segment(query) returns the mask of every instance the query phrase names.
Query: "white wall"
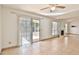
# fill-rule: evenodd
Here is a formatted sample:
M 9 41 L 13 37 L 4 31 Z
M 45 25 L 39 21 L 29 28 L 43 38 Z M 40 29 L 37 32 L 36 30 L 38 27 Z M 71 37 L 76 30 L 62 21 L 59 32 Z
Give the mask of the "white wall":
M 3 28 L 3 32 L 2 37 L 3 35 L 2 44 L 2 48 L 5 48 L 15 46 L 17 45 L 17 16 L 16 15 L 11 13 L 10 11 L 12 11 L 10 9 L 6 8 L 3 7 L 3 25 L 2 23 Z
M 52 37 L 52 26 L 51 28 L 52 23 L 50 19 L 41 19 L 40 22 L 40 40 L 46 39 Z
M 79 34 L 79 23 L 78 18 L 76 21 L 75 18 L 73 22 L 72 20 L 70 23 L 69 29 L 70 31 L 69 32 L 73 34 Z M 75 26 L 77 27 L 71 27 L 72 25 Z

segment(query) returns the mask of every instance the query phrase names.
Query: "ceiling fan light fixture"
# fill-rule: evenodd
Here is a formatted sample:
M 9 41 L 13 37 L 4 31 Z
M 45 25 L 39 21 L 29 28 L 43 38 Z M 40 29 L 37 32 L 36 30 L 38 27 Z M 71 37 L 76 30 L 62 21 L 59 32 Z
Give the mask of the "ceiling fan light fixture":
M 56 9 L 56 7 L 51 7 L 51 9 L 52 11 Z

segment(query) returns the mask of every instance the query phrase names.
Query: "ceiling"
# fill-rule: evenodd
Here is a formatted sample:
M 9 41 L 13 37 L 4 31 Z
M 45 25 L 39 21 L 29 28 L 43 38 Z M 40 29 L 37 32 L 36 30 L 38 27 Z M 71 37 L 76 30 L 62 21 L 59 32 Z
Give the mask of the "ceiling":
M 67 19 L 67 18 L 70 18 L 73 17 L 74 18 L 74 17 L 77 17 L 79 15 L 79 4 L 63 4 L 66 8 L 63 9 L 57 9 L 54 12 L 51 13 L 49 12 L 49 9 L 46 9 L 46 10 L 40 10 L 40 9 L 48 6 L 48 4 L 7 4 L 6 6 L 11 7 L 11 8 L 15 8 L 15 9 L 21 9 L 21 10 L 25 10 L 25 11 L 31 11 L 31 12 L 38 13 L 38 14 L 41 14 L 46 16 L 48 16 L 52 18 L 52 17 L 56 17 L 57 19 Z M 62 5 L 62 4 L 61 5 Z

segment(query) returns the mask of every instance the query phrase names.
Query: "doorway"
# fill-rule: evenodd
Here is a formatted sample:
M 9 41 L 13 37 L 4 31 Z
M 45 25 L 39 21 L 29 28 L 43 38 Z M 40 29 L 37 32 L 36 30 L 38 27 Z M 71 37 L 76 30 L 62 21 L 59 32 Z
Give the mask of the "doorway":
M 33 42 L 38 42 L 39 40 L 39 20 L 37 19 L 32 19 L 32 37 L 33 41 L 32 39 Z
M 31 44 L 35 42 L 38 42 L 39 40 L 39 27 L 40 21 L 37 19 L 36 19 L 29 17 L 19 17 L 19 41 L 18 41 L 20 44 L 21 45 Z
M 68 33 L 68 24 L 66 23 L 64 27 L 64 35 L 66 36 Z
M 52 22 L 52 36 L 54 37 L 58 37 L 58 26 L 57 22 Z

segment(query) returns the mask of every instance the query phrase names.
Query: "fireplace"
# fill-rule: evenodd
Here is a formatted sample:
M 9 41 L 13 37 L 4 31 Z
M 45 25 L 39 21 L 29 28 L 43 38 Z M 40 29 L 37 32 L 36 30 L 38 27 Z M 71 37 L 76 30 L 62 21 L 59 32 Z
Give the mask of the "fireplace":
M 64 30 L 61 30 L 61 35 L 64 35 Z

